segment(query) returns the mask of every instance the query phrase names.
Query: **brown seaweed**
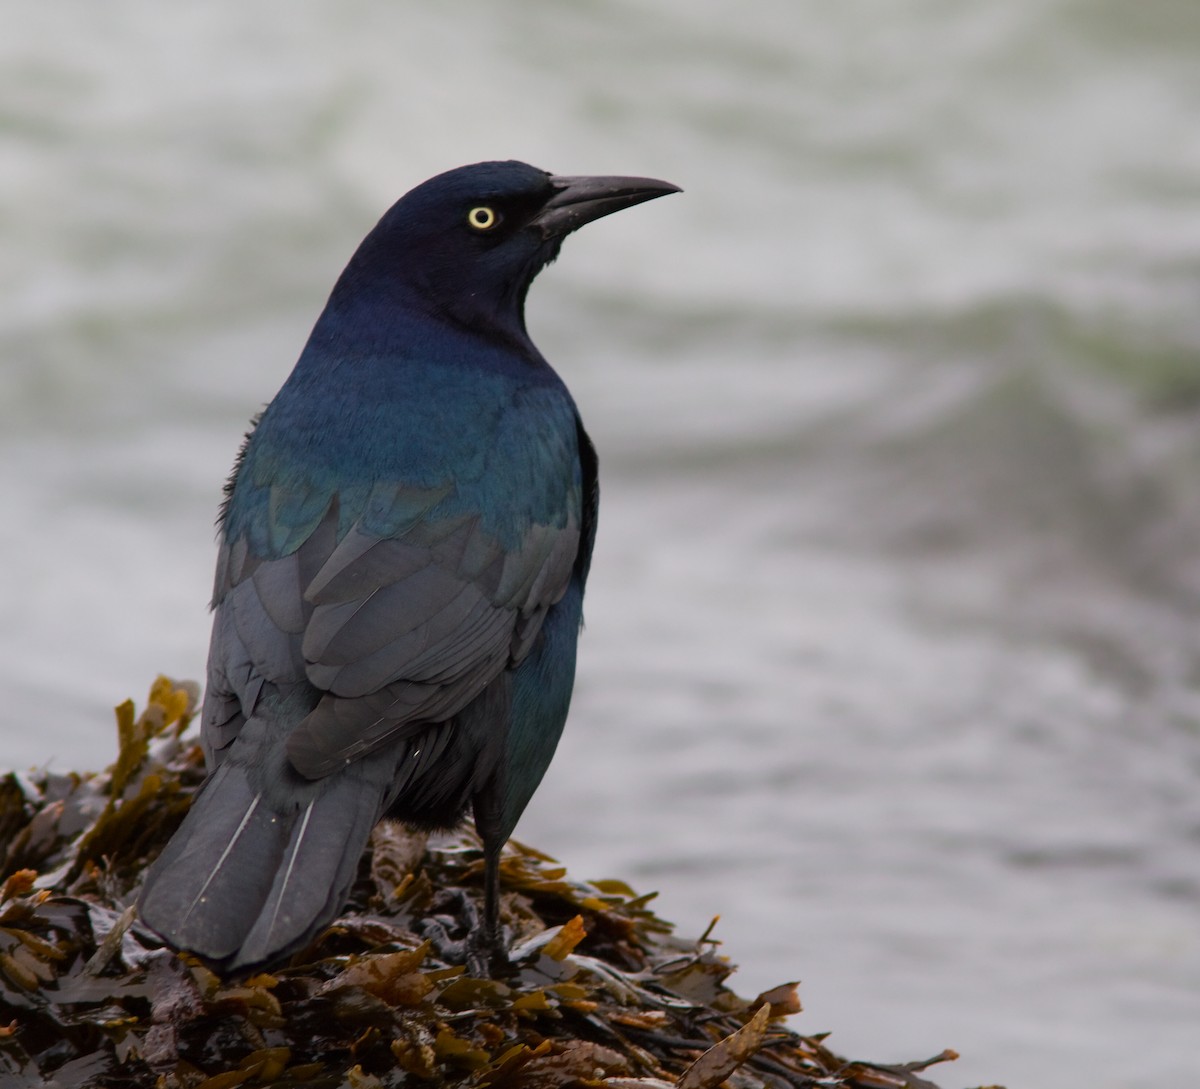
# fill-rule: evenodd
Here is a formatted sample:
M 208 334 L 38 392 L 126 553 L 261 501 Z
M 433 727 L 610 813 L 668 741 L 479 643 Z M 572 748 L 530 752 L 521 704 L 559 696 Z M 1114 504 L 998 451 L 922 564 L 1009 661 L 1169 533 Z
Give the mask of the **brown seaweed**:
M 455 955 L 477 918 L 482 869 L 481 844 L 468 829 L 431 837 L 385 823 L 376 830 L 345 913 L 309 947 L 276 971 L 222 979 L 194 958 L 173 953 L 137 922 L 132 908 L 143 872 L 178 824 L 203 776 L 203 756 L 188 727 L 197 699 L 197 687 L 159 677 L 140 716 L 130 701 L 117 708 L 119 747 L 116 761 L 104 774 L 9 773 L 0 778 L 0 842 L 5 874 L 0 891 L 0 1080 L 5 1086 L 227 1088 L 240 1086 L 384 1088 L 405 1085 L 545 1089 L 569 1086 L 716 1088 L 823 1086 L 850 1089 L 931 1089 L 921 1072 L 954 1053 L 899 1067 L 847 1061 L 826 1048 L 823 1038 L 796 1034 L 781 1019 L 800 1010 L 796 984 L 784 984 L 747 1001 L 725 986 L 733 968 L 708 934 L 688 942 L 648 908 L 649 900 L 618 881 L 578 882 L 548 856 L 513 840 L 503 857 L 504 921 L 513 937 L 514 974 L 503 980 L 470 979 Z

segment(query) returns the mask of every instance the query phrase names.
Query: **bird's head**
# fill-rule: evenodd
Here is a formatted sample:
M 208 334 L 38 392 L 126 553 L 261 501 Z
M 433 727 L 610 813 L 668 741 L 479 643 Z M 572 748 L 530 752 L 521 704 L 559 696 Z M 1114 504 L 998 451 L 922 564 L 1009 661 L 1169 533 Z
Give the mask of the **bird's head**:
M 414 188 L 393 205 L 363 242 L 335 290 L 334 301 L 340 293 L 371 296 L 377 305 L 389 299 L 408 308 L 414 306 L 480 332 L 501 333 L 528 343 L 522 309 L 528 287 L 539 271 L 556 257 L 564 237 L 581 226 L 615 211 L 680 190 L 670 183 L 646 178 L 610 176 L 557 176 L 517 161 L 476 163 L 440 174 Z

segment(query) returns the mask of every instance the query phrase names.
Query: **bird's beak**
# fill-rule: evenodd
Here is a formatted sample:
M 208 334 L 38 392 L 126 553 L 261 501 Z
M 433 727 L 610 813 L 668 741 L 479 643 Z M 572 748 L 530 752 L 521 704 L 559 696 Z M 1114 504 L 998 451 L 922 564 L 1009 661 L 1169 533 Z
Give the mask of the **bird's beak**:
M 552 176 L 550 180 L 556 191 L 530 223 L 546 238 L 561 237 L 592 221 L 625 208 L 668 194 L 682 191 L 679 187 L 667 182 L 649 178 L 610 176 Z

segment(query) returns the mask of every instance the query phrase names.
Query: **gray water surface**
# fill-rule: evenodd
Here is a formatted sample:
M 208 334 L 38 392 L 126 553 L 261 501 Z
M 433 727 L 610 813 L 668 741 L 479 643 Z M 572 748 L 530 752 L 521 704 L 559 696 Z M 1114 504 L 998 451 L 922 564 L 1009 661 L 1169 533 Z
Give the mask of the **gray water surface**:
M 295 0 L 181 9 L 135 0 L 51 5 L 10 4 L 0 47 L 0 446 L 5 517 L 0 522 L 0 755 L 7 766 L 103 767 L 114 752 L 109 707 L 144 692 L 155 673 L 202 676 L 219 489 L 249 418 L 285 378 L 342 263 L 385 207 L 414 182 L 457 163 L 515 156 L 559 172 L 639 173 L 671 179 L 687 191 L 583 231 L 532 292 L 529 327 L 571 385 L 602 455 L 603 506 L 575 706 L 558 758 L 518 832 L 584 876 L 617 876 L 661 893 L 661 911 L 695 934 L 714 916 L 745 993 L 799 977 L 804 1032 L 830 1031 L 835 1050 L 896 1062 L 955 1047 L 964 1057 L 934 1074 L 940 1085 L 1108 1089 L 1190 1083 L 1200 1028 L 1200 355 L 1200 8 L 1187 0 L 1010 0 L 1009 4 L 745 2 L 423 5 Z

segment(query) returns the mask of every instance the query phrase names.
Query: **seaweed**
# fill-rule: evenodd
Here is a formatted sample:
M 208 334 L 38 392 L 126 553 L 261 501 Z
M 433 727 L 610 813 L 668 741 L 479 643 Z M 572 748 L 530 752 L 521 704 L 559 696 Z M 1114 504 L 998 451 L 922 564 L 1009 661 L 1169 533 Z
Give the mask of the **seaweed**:
M 244 1086 L 382 1089 L 403 1085 L 522 1089 L 586 1086 L 696 1089 L 817 1086 L 850 1089 L 932 1089 L 923 1071 L 954 1053 L 898 1067 L 847 1061 L 828 1050 L 822 1037 L 796 1034 L 782 1020 L 801 1009 L 795 984 L 785 984 L 747 1000 L 726 987 L 733 968 L 710 935 L 686 941 L 648 907 L 651 900 L 618 881 L 576 882 L 552 858 L 513 840 L 502 861 L 505 924 L 513 936 L 511 976 L 495 980 L 470 978 L 460 963 L 464 941 L 477 922 L 483 864 L 480 842 L 469 829 L 428 836 L 385 821 L 375 831 L 344 914 L 306 949 L 275 971 L 221 978 L 194 957 L 173 952 L 137 922 L 134 907 L 142 874 L 178 824 L 203 776 L 203 754 L 189 726 L 199 694 L 196 686 L 159 677 L 140 716 L 130 701 L 117 708 L 119 755 L 103 774 L 9 773 L 0 777 L 0 842 L 5 876 L 0 889 L 0 1080 L 6 1086 L 222 1089 Z

